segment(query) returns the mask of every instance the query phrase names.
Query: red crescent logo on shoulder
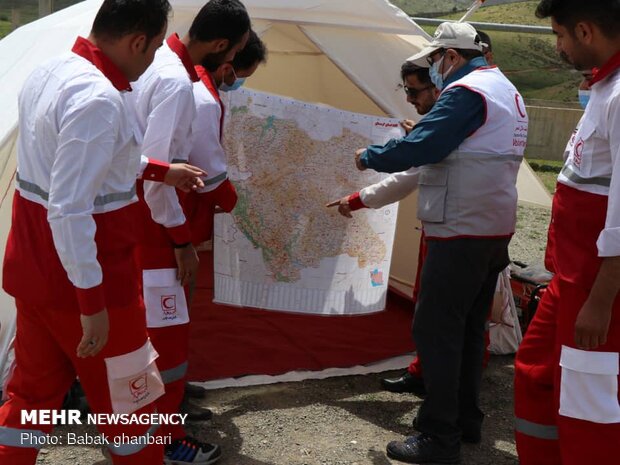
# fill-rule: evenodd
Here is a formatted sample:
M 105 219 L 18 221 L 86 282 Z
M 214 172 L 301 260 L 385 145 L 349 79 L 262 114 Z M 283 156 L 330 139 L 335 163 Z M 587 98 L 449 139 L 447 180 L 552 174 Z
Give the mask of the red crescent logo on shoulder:
M 519 94 L 515 94 L 515 101 L 517 110 L 519 114 L 522 118 L 526 118 L 526 112 L 524 107 L 523 107 L 521 99 Z

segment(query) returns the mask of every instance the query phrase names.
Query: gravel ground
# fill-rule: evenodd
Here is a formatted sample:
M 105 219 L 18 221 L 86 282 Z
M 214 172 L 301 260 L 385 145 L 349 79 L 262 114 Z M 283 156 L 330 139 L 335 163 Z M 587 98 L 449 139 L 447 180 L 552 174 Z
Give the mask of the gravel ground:
M 222 465 L 383 465 L 398 464 L 385 457 L 385 445 L 391 440 L 398 439 L 412 432 L 411 423 L 422 400 L 410 394 L 397 394 L 381 391 L 379 378 L 397 375 L 397 371 L 363 376 L 354 376 L 254 387 L 220 389 L 209 392 L 203 404 L 210 407 L 216 414 L 211 425 L 193 424 L 189 431 L 202 440 L 218 443 L 223 448 L 223 457 L 218 463 Z M 463 445 L 463 465 L 518 465 L 512 430 L 513 421 L 512 400 L 513 357 L 509 356 L 491 357 L 490 364 L 484 374 L 482 398 L 482 407 L 486 414 L 481 445 Z M 528 263 L 542 262 L 550 213 L 547 209 L 519 206 L 518 230 L 510 246 L 511 258 Z M 44 448 L 39 455 L 38 464 L 65 465 L 103 465 L 99 447 L 66 445 L 68 432 L 96 435 L 94 428 L 61 427 L 55 433 L 64 444 Z

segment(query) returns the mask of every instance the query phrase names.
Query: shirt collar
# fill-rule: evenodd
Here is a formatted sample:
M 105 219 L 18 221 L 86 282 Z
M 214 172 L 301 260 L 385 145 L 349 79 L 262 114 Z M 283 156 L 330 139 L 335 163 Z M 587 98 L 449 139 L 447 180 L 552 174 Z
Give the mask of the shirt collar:
M 119 68 L 101 50 L 88 40 L 82 37 L 78 37 L 72 49 L 72 52 L 91 62 L 95 67 L 101 71 L 117 90 L 122 91 L 132 91 L 131 86 L 127 78 Z
M 444 84 L 444 88 L 450 84 L 462 78 L 476 69 L 481 67 L 488 66 L 486 59 L 482 56 L 471 59 L 463 66 L 446 78 Z
M 185 45 L 180 41 L 178 34 L 174 33 L 169 36 L 167 40 L 167 44 L 170 48 L 180 59 L 192 81 L 193 82 L 197 82 L 199 79 L 195 69 L 194 64 Z
M 601 81 L 611 74 L 617 69 L 620 68 L 620 51 L 613 56 L 598 70 L 593 78 L 590 83 L 591 86 L 598 82 Z
M 203 66 L 197 65 L 195 69 L 199 78 L 204 84 L 216 100 L 221 103 L 220 94 L 212 75 Z

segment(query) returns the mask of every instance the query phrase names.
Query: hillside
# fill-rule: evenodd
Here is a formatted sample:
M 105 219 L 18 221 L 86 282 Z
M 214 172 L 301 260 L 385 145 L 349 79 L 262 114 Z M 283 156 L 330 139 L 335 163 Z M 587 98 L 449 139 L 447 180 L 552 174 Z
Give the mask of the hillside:
M 551 35 L 487 31 L 492 38 L 495 62 L 523 94 L 526 100 L 533 99 L 577 103 L 577 87 L 582 77 L 568 65 L 562 62 L 555 50 L 555 37 Z M 478 22 L 487 22 L 509 24 L 549 25 L 549 21 L 536 18 L 534 12 L 539 1 L 504 2 L 500 4 L 486 6 L 489 1 L 469 19 Z M 459 19 L 464 13 L 460 12 L 441 16 L 446 19 Z M 435 27 L 425 25 L 424 29 L 432 35 Z M 394 4 L 403 4 L 408 0 L 394 0 Z

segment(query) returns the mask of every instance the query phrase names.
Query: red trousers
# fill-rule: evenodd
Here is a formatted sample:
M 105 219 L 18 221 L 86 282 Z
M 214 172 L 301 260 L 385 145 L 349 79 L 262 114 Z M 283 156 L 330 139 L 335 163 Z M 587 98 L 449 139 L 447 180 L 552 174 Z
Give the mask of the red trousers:
M 165 394 L 156 401 L 157 412 L 164 414 L 179 413 L 184 394 L 188 362 L 190 325 L 187 314 L 188 291 L 182 288 L 176 278 L 177 265 L 173 245 L 165 229 L 151 219 L 149 207 L 141 196 L 140 205 L 142 216 L 142 226 L 141 239 L 137 248 L 137 261 L 142 272 L 142 285 L 147 317 L 147 326 L 148 334 L 154 347 L 159 354 L 157 364 L 165 385 Z M 162 425 L 162 434 L 166 435 L 170 434 L 173 440 L 185 437 L 186 433 L 183 425 Z
M 52 308 L 28 306 L 17 300 L 17 328 L 15 342 L 16 365 L 7 385 L 8 400 L 0 409 L 0 465 L 34 465 L 40 446 L 36 446 L 22 436 L 24 431 L 31 431 L 37 435 L 51 433 L 53 425 L 21 424 L 21 410 L 60 410 L 63 398 L 77 375 L 83 387 L 93 413 L 112 413 L 113 411 L 105 359 L 129 353 L 141 348 L 147 341 L 144 317 L 144 310 L 141 304 L 123 308 L 108 308 L 110 326 L 109 339 L 103 350 L 96 357 L 80 358 L 76 357 L 76 350 L 82 334 L 78 308 Z M 163 446 L 147 445 L 136 451 L 111 448 L 113 463 L 119 465 L 146 465 L 161 464 L 163 460 Z M 145 425 L 117 425 L 99 425 L 100 432 L 110 438 L 124 434 L 131 436 L 141 436 L 155 433 L 158 428 Z M 150 403 L 134 413 L 154 413 L 154 404 Z
M 586 464 L 607 465 L 617 464 L 620 456 L 620 399 L 618 391 L 618 372 L 620 345 L 620 298 L 615 301 L 606 344 L 588 352 L 575 347 L 575 321 L 589 294 L 601 264 L 596 245 L 597 238 L 604 227 L 607 208 L 607 197 L 583 192 L 558 183 L 552 211 L 552 227 L 549 232 L 547 263 L 553 263 L 556 274 L 541 301 L 517 354 L 515 365 L 515 404 L 517 449 L 521 465 L 582 465 Z

